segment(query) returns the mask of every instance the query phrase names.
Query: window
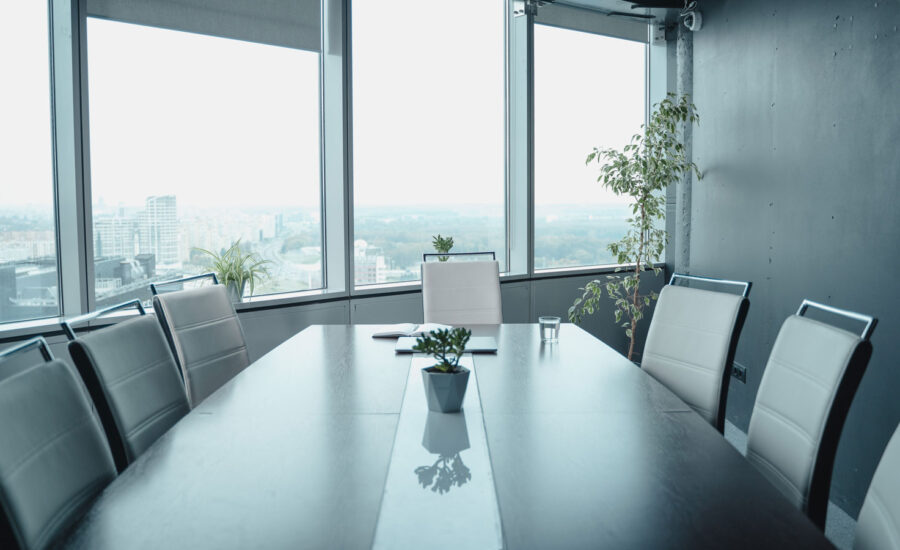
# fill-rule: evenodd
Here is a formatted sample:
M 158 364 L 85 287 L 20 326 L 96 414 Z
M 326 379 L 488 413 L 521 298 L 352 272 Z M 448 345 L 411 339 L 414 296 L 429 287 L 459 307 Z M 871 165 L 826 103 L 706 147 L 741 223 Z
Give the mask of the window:
M 400 0 L 388 2 L 352 2 L 354 239 L 355 285 L 417 280 L 423 252 L 432 252 L 432 235 L 453 236 L 455 252 L 495 251 L 502 267 L 506 265 L 504 97 L 504 25 L 506 1 L 466 0 L 452 4 L 414 0 Z
M 638 132 L 645 119 L 645 44 L 555 27 L 535 25 L 534 34 L 535 190 L 535 220 L 534 257 L 535 269 L 543 269 L 611 264 L 616 262 L 606 246 L 626 234 L 630 212 L 626 199 L 618 198 L 596 181 L 599 172 L 597 164 L 585 167 L 585 158 L 593 147 L 621 149 Z
M 97 307 L 149 295 L 148 283 L 210 271 L 210 258 L 199 249 L 221 252 L 239 239 L 242 250 L 266 259 L 270 276 L 256 286 L 255 295 L 321 288 L 323 276 L 321 214 L 319 73 L 319 52 L 257 41 L 265 33 L 242 20 L 232 27 L 253 37 L 254 42 L 90 17 L 87 24 L 88 44 L 91 177 L 95 294 Z M 227 28 L 233 9 L 218 18 L 200 17 L 198 26 L 213 22 Z M 281 22 L 276 18 L 266 18 L 274 26 Z M 254 2 L 241 9 L 258 9 Z M 319 48 L 315 37 L 310 48 Z M 308 16 L 318 22 L 318 13 Z
M 59 315 L 59 285 L 54 204 L 52 126 L 48 6 L 46 2 L 5 2 L 0 20 L 0 71 L 4 82 L 0 89 L 0 323 Z

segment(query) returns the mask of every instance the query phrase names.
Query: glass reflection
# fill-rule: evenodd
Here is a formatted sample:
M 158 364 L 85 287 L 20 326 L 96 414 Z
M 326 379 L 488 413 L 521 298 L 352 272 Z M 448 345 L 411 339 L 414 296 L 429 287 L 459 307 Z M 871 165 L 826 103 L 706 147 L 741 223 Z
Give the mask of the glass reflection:
M 453 486 L 460 487 L 472 479 L 471 473 L 459 454 L 470 447 L 466 422 L 465 411 L 451 414 L 428 412 L 422 443 L 423 447 L 430 453 L 439 456 L 433 464 L 417 467 L 414 471 L 422 487 L 426 489 L 430 487 L 433 492 L 440 494 L 448 493 Z

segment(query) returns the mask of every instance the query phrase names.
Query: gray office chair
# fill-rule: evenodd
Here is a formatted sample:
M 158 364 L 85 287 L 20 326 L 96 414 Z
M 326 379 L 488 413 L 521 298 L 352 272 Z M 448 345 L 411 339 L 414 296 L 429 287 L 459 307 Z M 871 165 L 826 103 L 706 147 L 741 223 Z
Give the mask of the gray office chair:
M 224 285 L 217 285 L 153 295 L 153 305 L 181 370 L 188 396 L 193 408 L 249 365 L 250 361 L 241 325 Z
M 496 324 L 502 323 L 501 296 L 499 282 L 499 265 L 497 261 L 477 261 L 449 262 L 422 262 L 421 267 L 424 314 L 424 322 L 454 325 Z
M 69 339 L 68 349 L 96 407 L 105 431 L 118 471 L 122 471 L 190 410 L 183 382 L 166 338 L 158 322 L 154 317 L 146 315 L 139 300 L 134 300 L 62 322 L 62 327 Z M 73 326 L 133 306 L 138 308 L 140 316 L 76 338 Z
M 0 371 L 9 357 L 29 350 L 40 349 L 45 361 L 0 380 L 0 547 L 27 550 L 48 548 L 57 543 L 87 509 L 94 499 L 116 476 L 116 469 L 99 421 L 93 412 L 86 392 L 74 371 L 60 360 L 54 360 L 43 338 L 37 338 L 0 353 Z
M 887 446 L 878 465 L 859 514 L 854 544 L 854 550 L 900 550 L 900 427 L 898 427 Z
M 792 502 L 809 516 L 820 528 L 824 528 L 833 464 L 839 438 L 851 402 L 870 358 L 872 349 L 869 338 L 878 320 L 871 317 L 804 300 L 797 313 L 785 321 L 776 339 L 760 384 L 748 431 L 747 458 Z M 866 323 L 861 336 L 803 316 L 810 307 Z
M 660 293 L 653 315 L 643 353 L 641 367 L 666 386 L 719 431 L 723 432 L 729 379 L 739 336 L 749 308 L 748 296 L 752 283 L 684 275 L 675 273 Z M 678 279 L 741 287 L 741 295 L 684 287 L 674 285 Z

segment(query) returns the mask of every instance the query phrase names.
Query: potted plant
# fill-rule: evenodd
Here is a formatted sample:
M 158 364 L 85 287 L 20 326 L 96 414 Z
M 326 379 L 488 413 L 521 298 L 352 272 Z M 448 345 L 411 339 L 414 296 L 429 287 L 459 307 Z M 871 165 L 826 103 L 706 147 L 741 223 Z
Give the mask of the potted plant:
M 470 371 L 459 365 L 459 361 L 471 336 L 471 331 L 463 328 L 437 330 L 418 338 L 413 350 L 431 355 L 438 363 L 422 369 L 425 392 L 429 410 L 437 412 L 452 413 L 460 411 L 467 386 Z
M 443 238 L 439 233 L 437 236 L 433 236 L 432 244 L 436 252 L 444 254 L 449 253 L 454 245 L 453 238 L 449 237 Z M 438 261 L 444 262 L 448 260 L 449 256 L 440 256 Z
M 631 226 L 627 234 L 619 241 L 610 244 L 608 248 L 620 264 L 631 265 L 628 276 L 607 276 L 606 283 L 594 279 L 581 289 L 583 293 L 567 311 L 571 322 L 580 322 L 584 316 L 597 310 L 604 287 L 615 304 L 614 313 L 616 322 L 621 323 L 629 340 L 628 359 L 633 359 L 637 323 L 643 318 L 643 309 L 659 296 L 654 292 L 640 294 L 641 272 L 652 269 L 657 274 L 661 271 L 657 266 L 668 239 L 668 233 L 660 227 L 665 218 L 665 189 L 693 171 L 699 180 L 702 176 L 697 166 L 686 157 L 684 144 L 677 129 L 680 124 L 694 124 L 700 120 L 695 108 L 687 96 L 678 97 L 670 93 L 663 101 L 655 105 L 649 123 L 641 126 L 643 133 L 635 135 L 622 151 L 611 149 L 594 149 L 587 157 L 586 164 L 596 161 L 602 165 L 597 181 L 618 195 L 631 197 L 633 218 L 627 219 Z
M 231 244 L 229 248 L 220 254 L 200 248 L 195 249 L 211 257 L 211 269 L 216 273 L 219 283 L 225 286 L 234 303 L 242 302 L 245 288 L 249 282 L 250 296 L 254 293 L 256 283 L 269 275 L 266 265 L 271 262 L 259 258 L 258 254 L 251 252 L 245 253 L 240 249 L 240 239 Z

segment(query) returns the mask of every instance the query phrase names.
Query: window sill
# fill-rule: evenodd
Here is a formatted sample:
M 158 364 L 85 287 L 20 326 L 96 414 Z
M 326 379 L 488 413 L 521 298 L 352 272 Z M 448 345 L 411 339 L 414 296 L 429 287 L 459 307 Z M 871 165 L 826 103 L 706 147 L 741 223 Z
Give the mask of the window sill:
M 347 293 L 343 291 L 334 291 L 330 292 L 325 289 L 312 290 L 291 292 L 249 297 L 245 297 L 241 303 L 235 304 L 235 309 L 238 313 L 242 312 L 267 309 L 314 302 L 324 302 L 347 298 Z
M 316 303 L 323 303 L 359 297 L 372 297 L 421 292 L 421 281 L 408 281 L 370 285 L 356 288 L 351 294 L 345 291 L 328 291 L 324 289 L 251 297 L 234 306 L 238 313 Z M 47 337 L 61 335 L 60 322 L 65 318 L 60 316 L 27 321 L 16 322 L 0 325 L 0 344 L 21 340 L 39 335 Z M 616 273 L 616 269 L 633 268 L 633 264 L 620 265 L 592 266 L 539 270 L 532 275 L 505 273 L 500 275 L 501 284 L 525 281 L 582 276 L 610 274 Z M 137 315 L 136 310 L 126 310 L 89 322 L 84 326 L 95 327 L 105 326 Z M 658 263 L 655 267 L 664 267 L 664 263 Z M 155 314 L 150 307 L 147 314 Z
M 0 325 L 0 345 L 8 342 L 17 341 L 39 335 L 48 335 L 55 332 L 61 333 L 60 321 L 64 319 L 57 316 L 27 321 L 23 321 L 7 323 Z
M 634 269 L 634 264 L 608 264 L 610 265 L 592 266 L 584 266 L 560 268 L 553 268 L 536 270 L 531 278 L 532 280 L 547 279 L 567 277 L 582 275 L 595 275 L 623 273 Z M 661 268 L 665 268 L 665 263 L 661 262 L 653 265 L 654 267 Z

